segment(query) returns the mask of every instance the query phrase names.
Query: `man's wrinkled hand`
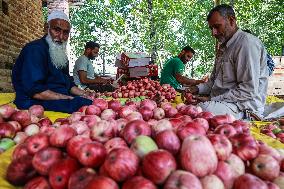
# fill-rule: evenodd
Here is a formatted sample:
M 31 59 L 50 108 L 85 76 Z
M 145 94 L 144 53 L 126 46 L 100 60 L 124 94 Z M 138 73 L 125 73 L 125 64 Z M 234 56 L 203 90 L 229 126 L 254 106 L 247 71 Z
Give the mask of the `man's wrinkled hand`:
M 199 102 L 203 102 L 210 101 L 210 96 L 195 96 L 195 99 Z
M 198 94 L 198 90 L 199 91 L 197 86 L 191 86 L 187 88 L 186 87 L 186 92 L 188 92 L 192 94 Z

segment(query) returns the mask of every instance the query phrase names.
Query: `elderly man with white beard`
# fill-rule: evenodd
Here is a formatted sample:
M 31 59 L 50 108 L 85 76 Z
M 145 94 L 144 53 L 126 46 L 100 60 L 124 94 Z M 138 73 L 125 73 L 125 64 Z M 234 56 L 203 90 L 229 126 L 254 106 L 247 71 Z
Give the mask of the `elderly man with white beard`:
M 82 106 L 92 104 L 92 101 L 80 96 L 85 96 L 86 92 L 75 86 L 69 75 L 68 60 L 66 53 L 66 46 L 71 27 L 70 22 L 66 14 L 61 11 L 53 11 L 48 17 L 48 35 L 42 37 L 41 39 L 33 41 L 25 45 L 16 61 L 12 71 L 12 81 L 16 94 L 15 104 L 20 109 L 26 109 L 33 105 L 38 104 L 43 106 L 46 110 L 70 113 L 78 110 Z

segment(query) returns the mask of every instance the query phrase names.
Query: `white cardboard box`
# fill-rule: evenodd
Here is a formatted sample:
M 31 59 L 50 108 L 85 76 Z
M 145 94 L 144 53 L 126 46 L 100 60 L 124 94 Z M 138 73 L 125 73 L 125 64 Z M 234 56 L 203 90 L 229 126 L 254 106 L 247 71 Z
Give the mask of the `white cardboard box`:
M 131 67 L 133 68 L 129 68 L 130 76 L 131 77 L 143 77 L 148 76 L 149 72 L 149 68 L 145 67 Z

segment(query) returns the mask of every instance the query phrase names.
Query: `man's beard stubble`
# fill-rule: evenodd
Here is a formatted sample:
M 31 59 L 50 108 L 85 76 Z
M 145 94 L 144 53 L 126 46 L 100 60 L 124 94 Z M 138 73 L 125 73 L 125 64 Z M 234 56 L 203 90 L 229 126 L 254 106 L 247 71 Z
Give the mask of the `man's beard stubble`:
M 54 42 L 51 37 L 49 33 L 46 37 L 46 40 L 49 46 L 49 52 L 51 60 L 51 61 L 56 68 L 61 69 L 67 66 L 68 64 L 68 58 L 66 52 L 67 41 L 62 43 Z

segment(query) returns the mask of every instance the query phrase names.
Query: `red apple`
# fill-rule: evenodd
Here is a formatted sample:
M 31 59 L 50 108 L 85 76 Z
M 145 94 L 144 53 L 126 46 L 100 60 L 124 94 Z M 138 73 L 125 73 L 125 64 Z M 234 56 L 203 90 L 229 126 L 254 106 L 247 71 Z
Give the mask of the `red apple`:
M 228 159 L 231 154 L 232 150 L 232 145 L 228 138 L 224 135 L 216 134 L 210 134 L 212 135 L 208 135 L 208 137 L 212 144 L 216 152 L 216 154 L 218 158 L 218 160 L 222 160 L 223 161 Z
M 94 125 L 100 121 L 101 121 L 101 118 L 96 115 L 86 115 L 81 117 L 81 121 L 87 122 L 86 123 L 89 128 L 92 128 L 93 126 Z
M 225 124 L 217 126 L 214 132 L 214 133 L 219 134 L 221 134 L 227 136 L 229 138 L 233 136 L 237 133 L 233 126 L 228 124 Z
M 142 115 L 142 116 L 145 121 L 149 121 L 153 116 L 154 115 L 153 110 L 152 110 L 148 107 L 141 107 L 139 110 L 139 111 Z
M 235 154 L 231 154 L 227 160 L 225 162 L 229 164 L 231 166 L 238 176 L 243 175 L 245 172 L 245 165 L 243 161 L 236 155 Z
M 139 120 L 143 120 L 143 117 L 141 113 L 135 111 L 133 112 L 132 112 L 126 116 L 126 118 L 128 121 Z
M 177 110 L 180 111 L 182 107 L 183 107 L 187 106 L 183 103 L 180 103 L 176 105 Z
M 19 122 L 22 126 L 23 128 L 30 124 L 31 122 L 30 114 L 26 111 L 22 110 L 18 111 L 17 111 L 12 114 L 10 119 L 13 121 L 15 121 Z
M 197 106 L 191 105 L 187 105 L 183 111 L 181 109 L 182 113 L 183 113 L 190 116 L 190 117 L 195 118 L 196 118 L 199 113 L 199 108 L 198 110 Z
M 23 189 L 51 189 L 51 187 L 46 178 L 41 176 L 37 176 L 39 177 L 36 177 L 32 179 L 26 183 Z
M 117 149 L 113 149 L 107 156 L 103 165 L 105 172 L 113 179 L 118 182 L 124 181 L 130 178 L 135 175 L 138 169 L 139 163 L 139 159 L 137 155 L 129 149 L 123 148 L 119 148 Z
M 145 156 L 144 157 L 142 163 L 142 167 L 143 175 L 154 183 L 157 184 L 163 184 L 171 173 L 171 172 L 176 170 L 177 165 L 175 160 L 171 153 L 165 150 L 156 150 L 149 153 Z
M 189 122 L 184 125 L 180 126 L 177 131 L 177 134 L 178 136 L 182 141 L 187 137 L 194 134 L 203 135 L 207 134 L 206 133 L 205 129 L 202 127 L 200 123 L 196 122 Z
M 207 121 L 214 117 L 214 114 L 212 112 L 208 112 L 204 111 L 206 112 L 200 112 L 197 116 L 197 118 L 203 118 L 207 120 Z
M 31 123 L 38 123 L 40 119 L 41 118 L 36 117 L 36 116 L 32 114 L 30 115 Z
M 108 122 L 109 121 L 103 120 L 96 124 L 91 128 L 91 132 L 90 134 L 92 139 L 99 142 L 104 143 L 106 142 L 115 136 L 115 131 L 113 130 L 113 126 Z
M 159 148 L 160 149 L 164 149 L 168 151 L 174 155 L 178 153 L 181 145 L 180 142 L 179 138 L 177 136 L 174 132 L 175 131 L 169 130 L 165 130 L 161 132 L 160 132 L 156 135 L 155 140 Z
M 104 145 L 106 149 L 107 153 L 108 154 L 111 150 L 119 148 L 128 148 L 127 144 L 123 139 L 119 137 L 114 137 L 116 138 L 113 138 L 107 141 Z
M 90 105 L 86 108 L 85 113 L 87 115 L 95 115 L 99 116 L 101 114 L 101 110 L 98 106 L 94 105 Z
M 135 111 L 135 108 L 131 106 L 123 106 L 125 107 L 121 107 L 118 112 L 121 119 L 122 118 L 126 118 L 128 114 L 133 113 L 131 112 Z
M 173 107 L 170 102 L 162 102 L 161 104 L 161 108 L 166 111 L 167 110 Z
M 260 178 L 266 180 L 272 181 L 279 176 L 280 171 L 280 167 L 278 161 L 273 158 L 272 156 L 266 155 L 260 155 L 254 159 L 252 163 L 252 169 L 254 174 Z
M 49 138 L 46 134 L 40 133 L 37 134 L 32 136 L 30 136 L 30 137 L 26 139 L 27 147 L 28 152 L 33 155 L 39 151 L 49 146 Z
M 72 174 L 79 169 L 79 165 L 77 161 L 75 159 L 68 157 L 65 159 L 63 159 L 52 166 L 49 173 L 49 182 L 53 189 L 62 189 L 67 188 L 69 179 Z
M 232 122 L 236 120 L 235 119 L 232 115 L 226 114 L 224 115 L 217 115 L 212 118 L 209 120 L 210 124 L 211 127 L 215 128 L 219 125 L 226 124 L 234 123 Z
M 69 123 L 71 123 L 75 122 L 80 121 L 82 117 L 84 114 L 81 113 L 83 112 L 74 112 L 67 118 L 69 121 Z
M 12 159 L 13 161 L 20 158 L 21 157 L 26 155 L 30 155 L 29 154 L 27 147 L 27 143 L 23 143 L 18 145 L 17 145 L 13 152 L 12 157 Z
M 10 118 L 12 114 L 16 112 L 16 109 L 10 105 L 6 104 L 5 105 L 1 105 L 0 108 L 0 117 L 5 118 L 3 119 L 8 119 Z
M 182 167 L 186 170 L 191 172 L 196 175 L 196 176 L 201 177 L 211 174 L 216 170 L 218 161 L 217 158 L 214 148 L 208 138 L 204 136 L 200 135 L 190 135 L 183 141 L 180 153 L 180 158 Z
M 233 152 L 238 155 L 241 159 L 245 161 L 247 160 L 251 160 L 257 157 L 257 156 L 259 152 L 259 148 L 257 143 L 254 138 L 250 135 L 246 134 L 237 134 L 230 138 L 230 139 L 233 146 Z
M 87 131 L 89 131 L 89 128 L 86 122 L 82 121 L 74 121 L 76 122 L 72 122 L 69 126 L 75 130 L 78 135 L 80 135 L 86 132 Z
M 16 133 L 15 128 L 10 123 L 4 122 L 2 123 L 0 123 L 0 138 L 14 138 L 14 137 Z
M 166 119 L 161 119 L 163 120 L 159 120 L 156 124 L 152 125 L 151 130 L 152 128 L 152 136 L 155 137 L 158 133 L 163 131 L 166 130 L 173 130 L 173 128 L 171 124 L 171 122 Z
M 85 189 L 85 188 L 89 183 L 96 175 L 96 171 L 90 168 L 82 168 L 73 173 L 69 179 L 68 184 L 68 189 Z
M 26 139 L 28 137 L 26 133 L 24 132 L 17 132 L 17 133 L 13 140 L 15 140 L 13 141 L 17 144 L 23 143 Z
M 157 105 L 155 101 L 148 99 L 146 99 L 142 101 L 141 102 L 140 106 L 143 107 L 143 106 L 147 107 L 152 110 L 153 110 L 158 107 L 157 106 Z
M 142 120 L 136 120 L 128 122 L 123 130 L 123 137 L 125 141 L 129 144 L 133 143 L 132 142 L 136 137 L 140 135 L 151 136 L 151 129 L 148 123 Z
M 8 182 L 14 185 L 18 186 L 23 185 L 29 180 L 36 176 L 36 172 L 33 167 L 32 164 L 32 156 L 28 155 L 25 155 L 21 157 L 12 161 L 9 165 L 6 172 L 6 178 Z
M 122 189 L 137 189 L 135 188 L 144 189 L 157 189 L 157 187 L 149 180 L 141 176 L 135 176 L 131 178 L 125 182 L 124 183 L 122 187 Z
M 39 123 L 41 127 L 44 126 L 51 126 L 52 124 L 51 120 L 50 119 L 46 117 L 47 118 L 43 118 L 39 120 L 38 125 Z
M 182 188 L 187 188 L 198 189 L 202 189 L 202 186 L 200 180 L 193 174 L 189 172 L 181 170 L 176 170 L 169 176 L 164 186 L 164 189 L 170 189 L 177 188 L 175 189 Z
M 72 158 L 76 158 L 79 150 L 80 150 L 81 146 L 85 144 L 86 143 L 88 143 L 92 141 L 90 140 L 92 139 L 81 136 L 76 136 L 72 138 L 67 142 L 66 150 L 69 156 L 74 157 Z
M 218 164 L 216 171 L 213 173 L 216 175 L 221 179 L 226 189 L 227 188 L 232 188 L 235 181 L 238 177 L 238 175 L 230 164 L 225 161 L 219 161 Z
M 52 126 L 42 126 L 40 129 L 40 133 L 43 133 L 49 136 L 53 133 L 56 128 Z
M 102 111 L 108 108 L 108 102 L 106 100 L 99 98 L 97 98 L 93 100 L 93 104 L 100 108 L 101 110 Z
M 101 114 L 101 118 L 104 120 L 114 120 L 116 116 L 116 112 L 115 114 L 114 110 L 110 109 L 105 109 Z
M 8 121 L 8 123 L 12 125 L 14 128 L 16 133 L 17 132 L 22 130 L 22 127 L 19 122 L 15 121 Z
M 91 167 L 96 168 L 101 165 L 104 161 L 107 153 L 105 148 L 102 143 L 96 142 L 93 142 L 89 143 L 84 143 L 78 151 L 77 157 L 80 163 L 85 166 L 87 167 Z
M 192 122 L 193 121 L 191 117 L 187 115 L 184 115 L 178 118 L 180 119 L 184 122 L 182 123 L 185 124 L 189 122 Z
M 183 121 L 181 119 L 177 118 L 170 118 L 169 121 L 170 121 L 174 131 L 175 132 L 178 130 L 179 126 L 183 124 Z
M 67 118 L 57 118 L 54 122 L 53 126 L 57 127 L 62 125 L 66 125 L 70 124 L 70 120 Z
M 271 156 L 279 162 L 280 162 L 282 158 L 279 152 L 275 149 L 265 144 L 260 144 L 259 147 L 259 155 L 263 154 L 264 155 L 269 155 Z
M 42 175 L 48 175 L 49 171 L 52 166 L 58 162 L 63 158 L 63 154 L 59 149 L 52 147 L 49 147 L 45 148 L 35 154 L 32 160 L 33 167 L 34 167 L 36 171 Z
M 178 112 L 178 110 L 176 108 L 172 107 L 168 108 L 166 111 L 165 109 L 165 113 L 166 117 L 170 118 L 175 116 Z
M 221 179 L 220 181 L 220 178 L 213 174 L 214 175 L 209 175 L 204 177 L 201 179 L 200 179 L 203 189 L 225 189 L 224 185 L 222 181 Z
M 234 184 L 234 189 L 268 189 L 266 183 L 257 177 L 253 175 L 249 174 L 244 174 L 237 178 Z
M 95 188 L 100 189 L 119 189 L 119 188 L 116 182 L 110 178 L 105 176 L 95 176 L 88 184 L 84 189 L 97 189 Z
M 235 120 L 231 125 L 234 127 L 237 132 L 237 133 L 248 132 L 249 132 L 249 123 L 246 122 L 242 120 Z
M 122 118 L 116 120 L 116 126 L 115 124 L 113 128 L 116 136 L 118 136 L 116 135 L 123 136 L 121 135 L 120 134 L 122 134 L 122 131 L 128 122 L 126 119 Z
M 122 105 L 121 105 L 120 101 L 116 100 L 112 100 L 108 102 L 108 108 L 109 108 L 115 111 L 116 112 L 120 110 L 118 109 L 120 109 Z
M 30 110 L 28 110 L 31 115 L 34 115 L 39 118 L 42 118 L 44 114 L 44 110 L 43 106 L 39 105 L 33 105 L 28 109 Z
M 209 124 L 207 120 L 203 118 L 197 118 L 193 119 L 194 120 L 192 121 L 197 123 L 204 128 L 205 131 L 207 132 L 209 128 Z
M 85 112 L 88 106 L 86 105 L 84 106 L 83 106 L 76 111 L 79 112 L 86 114 L 85 113 Z
M 36 134 L 40 132 L 40 127 L 37 125 L 39 124 L 33 123 L 29 125 L 24 128 L 24 132 L 29 136 L 35 135 Z
M 154 109 L 153 110 L 153 118 L 157 120 L 160 120 L 164 118 L 165 116 L 165 111 L 161 108 L 156 108 Z
M 73 128 L 72 128 L 68 126 L 62 126 L 58 128 L 50 135 L 49 141 L 52 146 L 57 147 L 65 147 L 68 141 L 69 140 L 78 134 L 77 133 Z

